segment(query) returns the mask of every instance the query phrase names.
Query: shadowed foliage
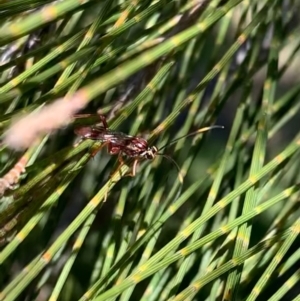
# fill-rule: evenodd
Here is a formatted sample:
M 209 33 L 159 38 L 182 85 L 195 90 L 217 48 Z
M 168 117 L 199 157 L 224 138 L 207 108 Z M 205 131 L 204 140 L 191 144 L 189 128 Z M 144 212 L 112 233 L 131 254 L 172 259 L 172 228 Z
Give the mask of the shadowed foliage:
M 300 230 L 299 189 L 300 134 L 299 130 L 300 90 L 300 42 L 299 1 L 293 0 L 198 0 L 194 1 L 166 0 L 97 1 L 83 0 L 40 1 L 36 0 L 0 0 L 0 133 L 0 300 L 80 300 L 113 301 L 248 300 L 299 300 L 300 264 L 299 234 Z M 137 155 L 130 147 L 156 147 L 159 153 L 141 153 L 138 162 L 131 156 L 119 157 L 108 152 L 112 139 L 120 143 L 118 150 Z M 99 140 L 83 139 L 76 134 L 88 133 L 97 124 Z M 21 115 L 30 113 L 30 117 L 13 132 L 10 128 Z M 215 125 L 225 126 L 193 135 L 187 134 Z M 98 114 L 106 116 L 108 129 L 104 128 Z M 136 176 L 128 177 L 136 163 Z M 87 114 L 87 118 L 78 118 L 77 114 Z M 175 143 L 170 142 L 184 136 Z

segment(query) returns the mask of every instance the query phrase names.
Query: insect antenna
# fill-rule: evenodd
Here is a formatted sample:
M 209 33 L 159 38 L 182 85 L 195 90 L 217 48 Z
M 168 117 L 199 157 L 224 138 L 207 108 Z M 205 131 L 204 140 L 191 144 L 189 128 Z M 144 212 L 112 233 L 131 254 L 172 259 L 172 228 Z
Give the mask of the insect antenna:
M 210 131 L 208 130 L 219 128 L 224 128 L 224 126 L 217 125 L 213 125 L 215 126 L 206 127 L 199 129 L 198 130 L 185 135 L 178 138 L 168 143 L 162 147 L 157 150 L 160 151 L 165 148 L 177 142 L 177 141 L 187 137 L 193 136 L 203 132 Z M 181 172 L 180 168 L 176 161 L 170 156 L 162 153 L 157 152 L 157 155 L 164 157 L 170 161 L 174 164 L 178 171 L 178 176 L 179 180 L 183 185 L 183 176 Z
M 157 155 L 159 155 L 167 159 L 174 164 L 176 168 L 177 168 L 179 181 L 180 181 L 182 185 L 183 182 L 183 176 L 180 170 L 180 168 L 176 161 L 170 156 L 166 155 L 167 154 L 157 153 Z
M 210 131 L 208 130 L 219 128 L 224 128 L 224 126 L 216 125 L 212 126 L 206 127 L 196 130 L 198 131 L 195 131 L 180 137 L 168 143 L 162 147 L 157 150 L 160 151 L 165 148 L 177 142 L 177 141 L 187 137 L 193 136 L 203 132 Z

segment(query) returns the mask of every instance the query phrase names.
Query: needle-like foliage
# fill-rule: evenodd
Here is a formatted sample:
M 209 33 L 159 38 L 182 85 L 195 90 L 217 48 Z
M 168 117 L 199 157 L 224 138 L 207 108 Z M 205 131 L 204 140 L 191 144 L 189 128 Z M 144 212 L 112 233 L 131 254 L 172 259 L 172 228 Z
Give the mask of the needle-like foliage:
M 0 0 L 0 127 L 1 131 L 0 158 L 0 300 L 126 301 L 233 300 L 299 300 L 300 264 L 299 234 L 300 230 L 299 189 L 300 133 L 298 123 L 300 104 L 300 37 L 299 0 L 195 0 L 191 1 L 171 0 L 101 0 L 51 0 Z M 100 123 L 96 113 L 106 116 L 111 134 L 121 140 L 124 134 L 146 138 L 149 144 L 159 149 L 179 137 L 188 136 L 162 149 L 153 160 L 139 160 L 135 177 L 128 177 L 135 159 L 126 156 L 122 159 L 107 153 L 107 141 L 79 140 L 73 129 Z M 225 126 L 192 137 L 187 135 L 198 129 L 215 125 Z M 87 118 L 74 118 L 77 113 L 94 114 Z

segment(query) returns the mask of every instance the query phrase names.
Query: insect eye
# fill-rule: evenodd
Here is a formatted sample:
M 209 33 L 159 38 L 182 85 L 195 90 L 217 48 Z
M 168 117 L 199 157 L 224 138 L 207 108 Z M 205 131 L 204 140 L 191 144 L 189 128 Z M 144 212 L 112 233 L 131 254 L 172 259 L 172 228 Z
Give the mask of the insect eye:
M 148 152 L 146 155 L 146 158 L 150 160 L 154 158 L 154 154 L 152 152 Z

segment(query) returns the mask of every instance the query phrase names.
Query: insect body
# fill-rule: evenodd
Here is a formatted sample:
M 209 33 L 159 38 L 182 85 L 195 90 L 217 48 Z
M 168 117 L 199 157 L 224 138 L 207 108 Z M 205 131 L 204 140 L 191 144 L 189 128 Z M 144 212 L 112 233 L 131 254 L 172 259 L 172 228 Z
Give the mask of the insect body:
M 177 163 L 170 157 L 164 154 L 159 153 L 159 151 L 183 138 L 197 134 L 215 128 L 224 128 L 221 126 L 215 126 L 203 128 L 179 138 L 158 149 L 157 147 L 153 146 L 149 146 L 147 140 L 140 137 L 132 136 L 125 134 L 121 132 L 113 131 L 109 129 L 107 124 L 106 119 L 103 115 L 99 115 L 101 121 L 104 126 L 96 126 L 80 127 L 75 129 L 75 133 L 83 140 L 87 139 L 96 140 L 102 142 L 106 145 L 108 149 L 108 153 L 112 155 L 118 155 L 119 160 L 122 164 L 124 163 L 122 157 L 124 155 L 130 158 L 134 158 L 134 161 L 131 175 L 135 177 L 136 171 L 136 166 L 140 160 L 145 159 L 152 160 L 158 155 L 163 156 L 173 162 L 179 171 Z M 91 155 L 95 155 L 99 150 L 95 150 L 97 151 Z
M 78 127 L 80 128 L 75 129 L 75 133 L 83 140 L 87 139 L 96 140 L 102 142 L 107 145 L 108 153 L 112 155 L 118 155 L 120 163 L 123 163 L 122 156 L 126 156 L 130 158 L 135 158 L 131 175 L 135 177 L 137 163 L 142 159 L 146 159 L 150 160 L 154 159 L 157 153 L 158 153 L 158 149 L 154 146 L 149 146 L 147 140 L 139 137 L 133 136 L 128 135 L 121 132 L 113 131 L 108 128 L 105 117 L 101 115 L 100 118 L 104 126 Z M 99 151 L 97 149 L 96 152 L 91 155 L 94 155 Z

